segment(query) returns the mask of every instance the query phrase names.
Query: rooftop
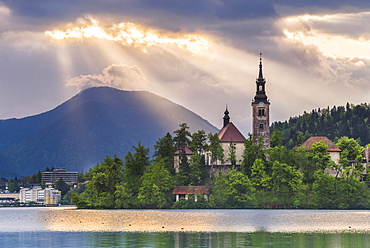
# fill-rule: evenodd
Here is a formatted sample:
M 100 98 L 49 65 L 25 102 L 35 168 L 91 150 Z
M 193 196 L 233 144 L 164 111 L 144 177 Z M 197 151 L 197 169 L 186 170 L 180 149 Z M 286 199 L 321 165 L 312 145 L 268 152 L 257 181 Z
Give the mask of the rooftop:
M 324 136 L 312 136 L 304 142 L 301 146 L 306 148 L 309 149 L 313 146 L 313 144 L 317 143 L 318 142 L 323 141 L 324 144 L 328 146 L 328 151 L 331 152 L 339 152 L 341 151 L 331 140 Z
M 173 190 L 173 194 L 208 194 L 209 192 L 209 187 L 207 186 L 175 186 L 177 187 Z
M 241 133 L 235 126 L 231 121 L 230 123 L 229 123 L 221 129 L 218 135 L 220 142 L 244 142 L 245 140 L 245 138 Z

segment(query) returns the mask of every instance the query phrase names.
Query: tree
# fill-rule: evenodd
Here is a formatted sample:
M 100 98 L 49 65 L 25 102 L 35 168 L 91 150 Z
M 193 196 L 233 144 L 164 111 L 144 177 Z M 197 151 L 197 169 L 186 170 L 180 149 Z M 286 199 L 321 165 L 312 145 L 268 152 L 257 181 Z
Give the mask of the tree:
M 287 204 L 291 204 L 291 198 L 292 194 L 300 190 L 302 184 L 303 174 L 296 169 L 284 163 L 280 163 L 279 161 L 274 161 L 272 169 L 271 179 L 272 185 L 271 184 L 272 189 L 276 192 L 276 196 L 279 193 L 287 197 L 279 197 L 283 201 L 280 203 Z
M 227 192 L 228 186 L 227 184 L 228 180 L 227 175 L 225 175 L 220 172 L 213 179 L 213 184 L 211 188 L 211 194 L 209 198 L 209 203 L 212 208 L 230 208 L 232 207 L 231 198 L 228 191 Z
M 209 143 L 208 150 L 211 154 L 211 164 L 213 165 L 218 162 L 219 160 L 221 164 L 224 164 L 224 152 L 217 134 L 215 134 L 209 133 L 208 136 Z
M 56 180 L 54 184 L 54 188 L 60 191 L 61 191 L 61 196 L 63 197 L 70 189 L 69 185 L 62 179 L 64 178 L 60 178 Z
M 13 180 L 12 178 L 8 184 L 8 191 L 11 193 L 15 193 L 19 192 L 20 189 L 17 177 L 16 176 Z
M 92 167 L 87 174 L 87 176 L 90 181 L 87 185 L 87 188 L 81 196 L 72 195 L 72 199 L 78 207 L 99 208 L 115 208 L 115 192 L 117 187 L 122 184 L 123 178 L 123 164 L 122 160 L 115 156 L 113 158 L 106 156 L 103 162 Z
M 189 166 L 190 169 L 188 175 L 187 184 L 190 185 L 201 185 L 206 176 L 207 171 L 206 170 L 204 156 L 196 153 L 192 155 L 191 156 Z
M 254 142 L 253 138 L 251 134 L 248 134 L 249 138 L 245 140 L 244 145 L 244 151 L 242 156 L 243 158 L 241 165 L 241 169 L 242 173 L 247 174 L 245 175 L 251 176 L 251 168 L 253 165 L 256 159 L 262 159 L 265 163 L 266 159 L 266 150 L 263 143 L 263 139 L 261 136 L 256 145 Z
M 230 142 L 229 147 L 228 159 L 230 160 L 231 165 L 234 165 L 232 166 L 236 165 L 236 144 L 232 142 Z
M 190 147 L 192 151 L 201 155 L 206 151 L 208 147 L 207 142 L 207 137 L 204 130 L 199 130 L 199 131 L 192 134 L 191 136 Z
M 363 153 L 365 150 L 365 148 L 360 146 L 356 140 L 352 138 L 351 139 L 345 136 L 340 138 L 336 144 L 341 150 L 339 162 L 343 170 L 347 167 L 351 167 L 352 163 L 354 166 L 353 170 L 350 170 L 357 175 L 361 175 L 363 170 L 364 170 L 364 166 L 362 164 Z
M 307 158 L 308 159 L 307 164 L 305 163 L 302 164 L 302 167 L 300 167 L 304 175 L 304 182 L 312 185 L 313 181 L 315 180 L 314 175 L 316 171 L 323 172 L 327 168 L 333 169 L 336 167 L 335 164 L 331 159 L 330 155 L 328 153 L 328 146 L 323 143 L 325 142 L 321 141 L 312 145 L 311 149 L 308 151 Z
M 357 177 L 352 174 L 343 174 L 340 178 L 333 177 L 324 173 L 317 172 L 315 175 L 316 179 L 313 185 L 313 189 L 315 193 L 315 200 L 317 208 L 336 209 L 366 209 L 370 206 L 369 199 L 369 190 L 364 183 L 360 182 Z
M 296 147 L 301 146 L 303 143 L 304 136 L 303 132 L 299 131 L 297 137 Z
M 174 183 L 171 175 L 165 167 L 164 161 L 159 161 L 154 164 L 147 167 L 145 172 L 142 177 L 142 181 L 138 196 L 139 199 L 143 205 L 148 206 L 154 206 L 158 208 L 162 208 L 169 205 L 172 201 L 173 197 L 172 192 L 174 187 Z
M 251 169 L 252 181 L 256 187 L 260 190 L 263 190 L 267 188 L 270 184 L 271 177 L 267 174 L 266 169 L 266 168 L 263 161 L 260 159 L 256 159 Z
M 149 155 L 149 148 L 146 148 L 139 143 L 141 142 L 139 142 L 137 147 L 133 146 L 134 150 L 135 148 L 135 152 L 133 155 L 130 151 L 125 157 L 125 163 L 124 176 L 126 184 L 126 186 L 134 195 L 138 194 L 141 183 L 141 178 L 144 173 L 146 167 L 148 167 L 150 163 L 148 153 Z
M 189 179 L 188 175 L 189 175 L 191 169 L 190 168 L 188 159 L 185 150 L 185 148 L 189 146 L 190 142 L 190 138 L 191 134 L 188 130 L 189 128 L 186 123 L 181 123 L 179 129 L 174 131 L 175 136 L 174 139 L 176 149 L 179 151 L 179 173 L 176 175 L 178 183 L 184 185 L 188 185 L 189 183 Z
M 189 163 L 189 170 L 187 183 L 190 185 L 201 185 L 205 178 L 207 173 L 205 163 L 205 152 L 208 148 L 207 140 L 207 136 L 203 130 L 199 130 L 199 131 L 192 134 L 191 138 L 190 147 L 193 153 L 191 156 Z
M 278 130 L 277 130 L 273 131 L 273 132 L 271 136 L 271 139 L 270 143 L 271 147 L 280 146 L 282 145 L 283 138 L 282 136 L 282 132 Z
M 225 190 L 230 197 L 231 203 L 232 208 L 246 208 L 251 207 L 255 205 L 255 189 L 252 183 L 249 179 L 248 176 L 243 174 L 244 173 L 239 172 L 235 169 L 231 169 L 228 174 L 228 180 L 226 181 L 227 187 Z
M 158 162 L 164 159 L 164 163 L 167 170 L 173 175 L 175 174 L 174 165 L 174 154 L 176 150 L 176 148 L 174 144 L 174 141 L 170 133 L 166 132 L 168 133 L 163 137 L 158 140 L 154 146 L 154 152 L 153 156 L 155 161 Z
M 177 150 L 184 151 L 185 147 L 190 145 L 190 137 L 191 135 L 189 131 L 188 132 L 189 128 L 186 123 L 179 124 L 180 128 L 174 131 L 175 137 L 174 135 L 174 139 L 175 145 Z

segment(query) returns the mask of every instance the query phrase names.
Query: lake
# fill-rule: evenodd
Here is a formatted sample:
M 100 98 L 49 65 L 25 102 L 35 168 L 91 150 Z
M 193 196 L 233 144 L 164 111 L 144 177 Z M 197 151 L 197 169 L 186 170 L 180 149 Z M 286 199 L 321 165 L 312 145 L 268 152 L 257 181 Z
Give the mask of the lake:
M 340 210 L 78 210 L 72 207 L 57 207 L 55 208 L 0 208 L 0 247 L 326 247 L 370 247 L 370 211 Z

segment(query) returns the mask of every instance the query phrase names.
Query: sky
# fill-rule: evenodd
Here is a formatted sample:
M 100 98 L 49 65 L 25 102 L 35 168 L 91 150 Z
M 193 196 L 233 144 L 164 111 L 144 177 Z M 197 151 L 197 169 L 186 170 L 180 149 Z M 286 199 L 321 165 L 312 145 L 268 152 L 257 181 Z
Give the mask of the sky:
M 220 129 L 224 110 L 227 105 L 232 122 L 245 134 L 251 132 L 251 103 L 256 91 L 255 81 L 258 75 L 258 66 L 261 52 L 267 95 L 270 101 L 271 122 L 282 121 L 315 109 L 344 105 L 348 102 L 355 104 L 368 102 L 370 95 L 370 2 L 358 0 L 350 1 L 339 0 L 333 1 L 251 0 L 36 0 L 0 0 L 0 119 L 19 118 L 38 114 L 52 109 L 86 88 L 97 86 L 109 86 L 125 90 L 146 90 L 166 98 L 198 114 Z

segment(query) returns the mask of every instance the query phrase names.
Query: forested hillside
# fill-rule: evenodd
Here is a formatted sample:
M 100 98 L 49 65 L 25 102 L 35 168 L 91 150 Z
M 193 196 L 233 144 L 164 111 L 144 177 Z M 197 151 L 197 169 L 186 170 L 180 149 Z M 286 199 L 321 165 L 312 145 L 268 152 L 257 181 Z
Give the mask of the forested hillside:
M 302 143 L 304 141 L 311 136 L 326 136 L 333 141 L 336 142 L 338 138 L 345 136 L 356 139 L 362 146 L 366 145 L 370 143 L 370 105 L 363 103 L 359 105 L 355 105 L 347 103 L 346 106 L 342 106 L 323 109 L 313 109 L 310 114 L 306 112 L 302 115 L 297 117 L 291 117 L 289 121 L 272 123 L 272 132 L 278 130 L 282 132 L 283 139 L 283 143 L 287 148 L 291 148 Z

